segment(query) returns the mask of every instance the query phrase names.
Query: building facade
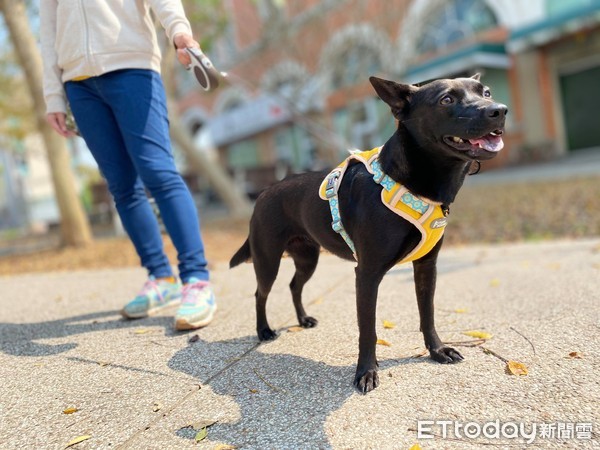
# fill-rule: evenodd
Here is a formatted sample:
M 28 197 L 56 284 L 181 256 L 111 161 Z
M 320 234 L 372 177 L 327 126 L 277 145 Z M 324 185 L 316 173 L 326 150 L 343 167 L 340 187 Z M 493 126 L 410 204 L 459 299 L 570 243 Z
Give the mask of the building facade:
M 495 160 L 485 163 L 484 168 L 555 158 L 570 152 L 600 146 L 600 119 L 595 107 L 600 102 L 600 0 L 409 0 L 392 2 L 384 0 L 258 0 L 254 2 L 227 0 L 228 30 L 210 52 L 216 66 L 229 72 L 228 81 L 212 94 L 200 93 L 189 80 L 182 83 L 180 107 L 186 123 L 204 146 L 215 147 L 220 160 L 252 194 L 287 174 L 331 165 L 342 159 L 348 148 L 368 149 L 383 144 L 396 127 L 387 106 L 377 99 L 367 79 L 371 74 L 407 83 L 417 83 L 436 78 L 468 76 L 480 71 L 483 83 L 490 86 L 495 99 L 509 106 L 505 149 Z

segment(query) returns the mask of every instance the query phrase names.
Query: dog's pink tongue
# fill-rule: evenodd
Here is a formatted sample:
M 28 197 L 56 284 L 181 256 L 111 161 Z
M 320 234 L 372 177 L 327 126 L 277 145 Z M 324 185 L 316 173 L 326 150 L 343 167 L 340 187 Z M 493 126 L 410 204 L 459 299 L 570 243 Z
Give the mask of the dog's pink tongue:
M 503 139 L 499 136 L 495 136 L 490 134 L 478 139 L 469 139 L 469 142 L 473 145 L 478 146 L 488 151 L 493 152 L 497 152 L 501 150 L 504 146 Z

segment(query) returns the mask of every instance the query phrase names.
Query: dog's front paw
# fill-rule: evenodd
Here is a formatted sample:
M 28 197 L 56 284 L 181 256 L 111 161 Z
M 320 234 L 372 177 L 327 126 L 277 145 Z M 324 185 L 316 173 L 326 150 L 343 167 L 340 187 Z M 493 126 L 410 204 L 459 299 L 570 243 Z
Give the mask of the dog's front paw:
M 454 363 L 462 361 L 464 358 L 458 351 L 450 347 L 441 347 L 439 348 L 430 350 L 430 355 L 433 360 L 440 363 L 445 364 Z
M 378 374 L 376 369 L 364 370 L 357 369 L 354 384 L 358 391 L 364 394 L 368 393 L 374 389 L 379 386 L 379 379 Z
M 258 331 L 258 337 L 260 341 L 270 341 L 275 340 L 278 336 L 278 334 L 273 330 L 267 327 Z
M 300 326 L 304 328 L 311 328 L 315 327 L 318 323 L 318 321 L 316 318 L 309 316 L 305 316 L 298 322 L 300 322 Z

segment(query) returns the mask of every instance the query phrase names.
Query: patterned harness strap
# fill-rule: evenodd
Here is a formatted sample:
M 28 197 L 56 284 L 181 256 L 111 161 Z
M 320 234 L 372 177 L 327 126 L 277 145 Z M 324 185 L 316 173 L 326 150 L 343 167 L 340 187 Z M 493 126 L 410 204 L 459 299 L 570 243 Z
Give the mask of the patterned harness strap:
M 354 242 L 348 234 L 343 225 L 340 214 L 338 192 L 342 177 L 344 172 L 338 168 L 328 174 L 325 191 L 326 199 L 328 200 L 332 217 L 332 229 L 342 237 L 352 252 L 355 260 L 358 260 Z M 370 160 L 370 166 L 373 171 L 373 181 L 387 190 L 393 189 L 396 183 L 393 179 L 384 173 L 378 159 Z M 410 203 L 405 201 L 409 199 L 403 198 L 403 200 L 413 208 L 423 214 L 428 209 L 429 205 L 413 198 L 411 194 L 407 192 L 405 195 L 411 196 Z M 420 204 L 416 207 L 412 204 L 415 200 Z
M 357 257 L 354 243 L 343 226 L 339 208 L 339 200 L 337 194 L 341 180 L 342 172 L 341 170 L 333 170 L 327 177 L 327 181 L 325 193 L 326 193 L 326 199 L 328 200 L 332 217 L 332 229 L 342 237 L 352 252 L 356 261 Z

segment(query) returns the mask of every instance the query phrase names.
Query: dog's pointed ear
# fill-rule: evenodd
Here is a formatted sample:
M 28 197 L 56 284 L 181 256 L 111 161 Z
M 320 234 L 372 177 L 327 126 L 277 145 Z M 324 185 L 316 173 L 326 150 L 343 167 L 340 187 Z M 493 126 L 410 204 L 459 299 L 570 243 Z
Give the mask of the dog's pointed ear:
M 480 78 L 481 74 L 479 73 L 475 73 L 474 75 L 469 78 L 473 79 L 477 81 L 480 81 Z
M 391 81 L 371 76 L 369 80 L 380 98 L 389 105 L 395 118 L 400 120 L 403 112 L 409 103 L 411 95 L 419 89 L 413 85 L 401 84 Z

